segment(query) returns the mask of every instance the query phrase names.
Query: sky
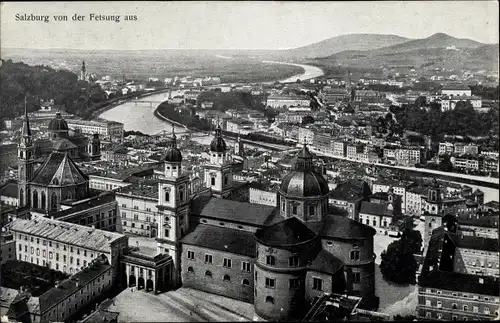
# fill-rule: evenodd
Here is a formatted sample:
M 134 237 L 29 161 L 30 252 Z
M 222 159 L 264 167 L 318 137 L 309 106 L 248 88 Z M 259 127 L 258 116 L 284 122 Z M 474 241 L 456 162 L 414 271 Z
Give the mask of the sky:
M 110 49 L 285 49 L 303 46 L 332 37 L 352 33 L 394 34 L 410 38 L 425 38 L 439 31 L 459 38 L 467 38 L 486 43 L 498 43 L 499 15 L 498 1 L 415 1 L 323 2 L 243 2 L 235 1 L 183 2 L 1 2 L 1 13 L 0 47 L 19 48 Z M 89 20 L 91 15 L 120 15 L 119 22 Z M 49 15 L 49 21 L 25 21 L 20 19 L 26 15 Z M 69 21 L 55 21 L 53 15 L 66 15 Z M 84 15 L 84 21 L 72 21 L 73 14 Z M 125 21 L 124 15 L 135 15 L 137 20 Z

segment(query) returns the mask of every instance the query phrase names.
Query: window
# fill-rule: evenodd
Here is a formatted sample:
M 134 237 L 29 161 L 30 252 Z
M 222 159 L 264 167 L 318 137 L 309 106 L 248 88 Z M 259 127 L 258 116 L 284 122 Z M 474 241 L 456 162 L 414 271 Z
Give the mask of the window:
M 468 305 L 463 305 L 463 311 L 468 311 Z
M 432 313 L 430 312 L 426 312 L 426 318 L 431 318 L 432 317 Z
M 166 234 L 164 234 L 165 238 L 168 238 L 169 236 L 169 229 L 165 229 L 164 233 Z
M 212 255 L 208 254 L 205 254 L 205 263 L 210 263 L 211 265 L 213 258 L 212 259 Z
M 248 262 L 244 262 L 243 260 L 242 265 L 242 271 L 249 272 L 251 272 L 251 264 Z
M 483 312 L 485 313 L 483 314 L 489 315 L 490 313 L 490 308 L 489 307 L 485 307 Z
M 314 216 L 315 214 L 315 210 L 314 206 L 309 206 L 309 214 L 310 216 Z
M 292 207 L 292 213 L 293 215 L 297 215 L 297 207 L 298 206 L 294 205 Z
M 189 266 L 191 267 L 188 267 L 188 272 L 193 273 L 194 273 L 194 271 L 193 267 Z
M 211 186 L 215 186 L 215 177 L 212 177 L 211 180 Z
M 432 300 L 426 300 L 425 303 L 425 305 L 431 307 L 432 306 L 431 301 Z
M 455 303 L 452 304 L 452 309 L 456 310 L 457 308 L 458 310 L 458 305 Z
M 205 276 L 212 277 L 212 275 L 211 271 L 206 271 L 205 274 Z
M 289 280 L 289 288 L 292 289 L 296 289 L 300 288 L 300 279 L 298 278 L 294 278 Z
M 230 279 L 231 281 L 229 274 L 228 276 L 227 274 L 223 276 L 223 281 L 230 282 Z
M 314 277 L 313 280 L 313 289 L 315 290 L 322 291 L 322 279 Z
M 440 313 L 438 313 L 437 316 L 438 319 L 442 319 L 442 314 Z
M 274 298 L 270 296 L 266 296 L 266 303 L 269 303 L 274 304 Z
M 353 282 L 356 283 L 360 283 L 361 281 L 361 274 L 358 272 L 354 272 L 353 275 Z
M 165 202 L 169 202 L 170 200 L 170 193 L 169 192 L 165 192 Z
M 478 306 L 473 306 L 473 311 L 474 313 L 478 313 L 479 311 L 479 310 Z
M 353 260 L 359 260 L 360 258 L 360 251 L 358 250 L 354 250 L 356 251 L 351 251 L 350 254 L 350 259 Z
M 297 255 L 296 255 L 289 257 L 289 266 L 291 267 L 295 267 L 299 266 L 299 259 Z
M 248 279 L 243 279 L 242 281 L 242 285 L 246 285 L 246 286 L 250 285 L 250 283 Z
M 441 301 L 437 301 L 437 308 L 442 308 L 442 302 Z
M 266 277 L 265 280 L 265 287 L 268 288 L 275 288 L 275 279 L 269 278 Z
M 266 265 L 275 266 L 276 262 L 276 260 L 274 256 L 269 255 L 267 256 L 266 257 Z
M 231 268 L 232 264 L 232 263 L 231 259 L 227 258 L 224 258 L 223 261 L 223 266 L 229 268 Z
M 194 260 L 194 252 L 192 251 L 188 251 L 187 254 L 187 258 L 193 260 Z

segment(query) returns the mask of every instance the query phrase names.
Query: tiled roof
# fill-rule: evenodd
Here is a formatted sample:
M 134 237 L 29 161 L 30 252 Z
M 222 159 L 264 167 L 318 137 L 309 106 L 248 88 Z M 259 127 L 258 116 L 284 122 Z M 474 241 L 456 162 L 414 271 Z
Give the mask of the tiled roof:
M 307 226 L 322 237 L 331 238 L 336 238 L 350 240 L 356 240 L 370 238 L 374 236 L 376 232 L 373 228 L 359 222 L 340 215 L 329 215 L 324 216 L 322 222 L 312 222 L 306 223 Z
M 309 268 L 313 270 L 330 274 L 334 274 L 343 267 L 343 262 L 325 250 L 321 249 L 317 255 L 314 259 L 308 266 Z
M 498 296 L 500 292 L 500 286 L 498 277 L 473 275 L 455 272 L 453 270 L 454 257 L 457 244 L 472 242 L 449 232 L 442 227 L 434 230 L 430 239 L 421 274 L 418 279 L 419 286 L 471 293 L 478 293 L 486 295 L 493 295 Z
M 213 218 L 221 220 L 231 221 L 253 225 L 260 227 L 270 225 L 275 223 L 282 219 L 278 214 L 275 207 L 268 206 L 235 201 L 204 196 L 198 196 L 191 201 L 191 205 L 190 214 L 197 216 L 204 217 Z
M 45 185 L 54 184 L 53 180 L 57 179 L 58 183 L 55 185 L 68 185 L 82 183 L 88 180 L 88 178 L 69 157 L 67 153 L 52 152 L 41 166 L 35 172 L 32 182 Z
M 115 193 L 107 191 L 100 194 L 100 195 L 85 202 L 76 204 L 76 205 L 70 208 L 56 212 L 50 214 L 56 219 L 90 209 L 97 206 L 106 204 L 115 201 Z
M 254 237 L 254 233 L 250 232 L 208 225 L 199 224 L 184 236 L 180 241 L 182 244 L 191 245 L 237 254 L 243 255 L 251 257 L 255 257 L 256 246 Z
M 126 236 L 121 234 L 92 228 L 76 224 L 59 221 L 40 217 L 29 220 L 17 219 L 10 223 L 10 230 L 40 237 L 52 241 L 75 245 L 103 252 L 109 252 L 112 243 Z
M 311 240 L 315 238 L 316 234 L 298 219 L 294 217 L 292 217 L 273 225 L 257 230 L 255 234 L 256 241 L 268 246 L 287 246 L 300 244 Z
M 380 216 L 393 216 L 393 211 L 388 209 L 388 203 L 375 203 L 364 201 L 361 204 L 361 205 L 359 213 L 361 213 Z
M 16 181 L 8 181 L 4 186 L 0 188 L 0 195 L 2 196 L 14 198 L 18 198 L 18 185 Z
M 330 192 L 330 198 L 338 200 L 349 201 L 355 201 L 363 197 L 361 195 L 361 190 L 359 186 L 355 184 L 351 183 L 343 183 L 338 185 L 335 189 Z
M 92 265 L 88 266 L 68 279 L 60 283 L 58 287 L 54 287 L 38 297 L 39 301 L 39 310 L 41 314 L 48 310 L 53 306 L 59 303 L 71 295 L 72 295 L 89 283 L 110 269 L 112 267 L 107 263 L 101 263 L 97 261 Z M 79 286 L 77 286 L 77 279 L 79 282 Z

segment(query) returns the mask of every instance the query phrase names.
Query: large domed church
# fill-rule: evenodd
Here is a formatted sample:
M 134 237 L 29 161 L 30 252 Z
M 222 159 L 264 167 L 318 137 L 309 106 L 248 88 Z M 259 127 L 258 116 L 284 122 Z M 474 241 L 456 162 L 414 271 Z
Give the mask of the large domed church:
M 176 145 L 175 136 L 172 145 L 163 158 L 165 165 L 165 177 L 159 184 L 158 207 L 160 211 L 158 237 L 158 252 L 172 255 L 174 270 L 179 273 L 177 284 L 253 303 L 257 314 L 267 320 L 287 320 L 301 317 L 312 304 L 326 293 L 345 293 L 362 297 L 364 308 L 376 308 L 378 303 L 375 294 L 375 258 L 373 250 L 373 237 L 376 231 L 368 226 L 340 215 L 331 214 L 328 207 L 329 187 L 323 176 L 314 170 L 313 155 L 305 144 L 298 153 L 295 169 L 283 178 L 278 194 L 278 207 L 274 207 L 235 201 L 226 198 L 234 187 L 230 157 L 219 126 L 210 145 L 210 160 L 204 167 L 206 192 L 192 196 L 190 191 L 189 178 L 182 170 L 182 155 Z

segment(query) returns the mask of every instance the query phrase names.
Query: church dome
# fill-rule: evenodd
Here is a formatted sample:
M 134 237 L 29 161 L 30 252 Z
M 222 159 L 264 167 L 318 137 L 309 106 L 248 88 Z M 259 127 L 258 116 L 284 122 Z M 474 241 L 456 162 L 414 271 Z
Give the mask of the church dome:
M 69 128 L 66 121 L 64 119 L 63 120 L 60 112 L 57 112 L 55 118 L 51 120 L 48 126 L 48 130 L 52 132 L 66 132 L 70 129 Z
M 168 162 L 182 162 L 182 155 L 180 151 L 177 147 L 173 148 L 169 148 L 163 158 L 163 161 Z
M 327 195 L 329 191 L 328 183 L 321 174 L 315 171 L 312 162 L 313 156 L 304 144 L 304 148 L 298 153 L 297 160 L 296 169 L 285 176 L 282 181 L 280 189 L 284 194 L 297 197 L 310 197 Z
M 210 151 L 213 152 L 224 152 L 227 150 L 227 146 L 225 141 L 224 140 L 221 135 L 221 131 L 220 126 L 216 129 L 214 138 L 211 142 L 210 147 Z
M 328 184 L 321 174 L 313 171 L 311 172 L 293 171 L 285 176 L 279 189 L 284 193 L 288 195 L 299 197 L 306 197 L 321 196 L 329 194 L 329 189 Z
M 176 140 L 176 136 L 174 132 L 174 127 L 172 130 L 172 136 L 171 145 L 164 156 L 163 155 L 162 161 L 167 162 L 174 163 L 178 163 L 182 162 L 182 154 L 179 149 L 178 149 Z

